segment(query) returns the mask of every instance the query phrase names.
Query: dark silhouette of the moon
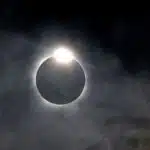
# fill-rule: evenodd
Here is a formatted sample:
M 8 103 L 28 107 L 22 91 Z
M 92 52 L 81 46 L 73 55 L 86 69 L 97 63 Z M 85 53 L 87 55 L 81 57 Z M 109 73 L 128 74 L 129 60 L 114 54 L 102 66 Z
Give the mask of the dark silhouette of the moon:
M 84 88 L 85 84 L 85 75 L 83 70 L 80 64 L 75 60 L 68 64 L 61 64 L 57 62 L 56 61 L 54 58 L 50 57 L 45 61 L 41 65 L 38 70 L 37 72 L 36 79 L 36 85 L 39 92 L 43 98 L 52 103 L 57 104 L 66 104 L 71 102 L 77 99 L 81 94 Z

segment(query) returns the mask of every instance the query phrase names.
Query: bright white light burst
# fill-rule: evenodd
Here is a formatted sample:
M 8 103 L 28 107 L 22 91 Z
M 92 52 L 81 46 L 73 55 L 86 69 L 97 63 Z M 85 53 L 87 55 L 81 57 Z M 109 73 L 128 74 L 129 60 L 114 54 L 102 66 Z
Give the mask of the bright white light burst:
M 72 52 L 65 48 L 59 48 L 56 50 L 55 51 L 52 56 L 54 59 L 55 57 L 55 59 L 58 63 L 67 64 L 71 62 L 74 58 L 74 56 Z

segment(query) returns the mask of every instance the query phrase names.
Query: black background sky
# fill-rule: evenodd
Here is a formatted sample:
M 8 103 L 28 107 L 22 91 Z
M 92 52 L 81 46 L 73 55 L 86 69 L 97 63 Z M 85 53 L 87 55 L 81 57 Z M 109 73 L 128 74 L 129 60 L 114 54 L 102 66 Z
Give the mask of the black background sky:
M 149 104 L 146 103 L 149 101 L 149 73 L 150 68 L 149 53 L 149 33 L 150 17 L 145 12 L 145 15 L 132 15 L 127 12 L 122 13 L 120 12 L 114 13 L 103 11 L 102 7 L 83 10 L 81 13 L 77 7 L 73 8 L 69 7 L 68 11 L 63 7 L 59 10 L 58 6 L 49 5 L 45 3 L 33 3 L 28 1 L 24 2 L 15 0 L 6 2 L 0 5 L 0 67 L 1 81 L 0 96 L 0 149 L 16 150 L 19 149 L 23 150 L 38 149 L 66 149 L 83 149 L 99 141 L 101 136 L 101 131 L 104 133 L 103 124 L 109 117 L 118 114 L 122 116 L 130 116 L 124 119 L 126 123 L 118 122 L 124 125 L 123 130 L 127 128 L 130 124 L 131 118 L 144 118 L 149 119 Z M 40 105 L 32 95 L 32 91 L 29 87 L 30 82 L 28 72 L 33 61 L 32 55 L 38 55 L 37 47 L 50 38 L 51 43 L 57 39 L 73 44 L 77 47 L 83 48 L 83 55 L 85 54 L 91 66 L 94 66 L 95 70 L 90 72 L 99 73 L 105 72 L 100 76 L 96 75 L 97 78 L 91 79 L 93 88 L 87 101 L 71 108 L 56 110 L 51 110 L 46 106 Z M 111 129 L 117 132 L 116 125 L 107 130 L 110 139 L 116 139 Z M 107 106 L 107 110 L 101 110 L 98 104 L 106 98 L 106 103 L 103 107 Z M 113 68 L 113 60 L 117 60 L 117 65 Z M 140 79 L 136 77 L 138 73 Z M 101 95 L 98 94 L 101 89 Z M 106 57 L 109 55 L 110 60 Z M 72 108 L 74 110 L 68 111 Z
M 133 15 L 127 11 L 113 11 L 107 12 L 97 7 L 91 7 L 91 11 L 88 6 L 84 8 L 80 4 L 77 8 L 72 6 L 68 8 L 64 7 L 57 8 L 58 6 L 54 4 L 48 5 L 48 3 L 21 1 L 13 0 L 15 1 L 7 1 L 1 4 L 1 29 L 4 30 L 20 32 L 28 35 L 35 38 L 40 38 L 40 28 L 43 28 L 47 26 L 51 28 L 54 26 L 59 26 L 63 28 L 66 28 L 71 31 L 76 30 L 83 32 L 86 38 L 95 41 L 100 40 L 101 47 L 111 48 L 111 51 L 120 57 L 126 67 L 132 71 L 135 66 L 140 69 L 143 66 L 147 64 L 148 60 L 147 50 L 149 46 L 149 18 L 148 13 L 146 10 L 140 13 L 135 10 Z
M 123 64 L 126 68 L 132 72 L 136 72 L 137 70 L 142 69 L 148 65 L 148 58 L 149 38 L 149 18 L 148 13 L 145 9 L 145 13 L 137 13 L 136 10 L 134 14 L 127 11 L 113 11 L 107 12 L 97 7 L 91 7 L 91 9 L 88 9 L 88 5 L 84 8 L 80 5 L 76 9 L 76 5 L 68 8 L 62 6 L 61 8 L 57 8 L 58 6 L 54 4 L 54 6 L 47 3 L 34 2 L 24 1 L 26 2 L 14 0 L 16 1 L 5 2 L 5 3 L 1 5 L 1 29 L 4 30 L 20 32 L 32 37 L 36 39 L 40 37 L 41 28 L 48 26 L 48 28 L 59 26 L 59 28 L 66 28 L 71 31 L 75 30 L 85 35 L 86 39 L 95 42 L 100 43 L 101 47 L 105 48 L 109 48 L 109 52 L 117 54 L 123 62 Z M 77 33 L 73 33 L 72 39 L 77 37 Z M 104 51 L 108 52 L 108 49 Z

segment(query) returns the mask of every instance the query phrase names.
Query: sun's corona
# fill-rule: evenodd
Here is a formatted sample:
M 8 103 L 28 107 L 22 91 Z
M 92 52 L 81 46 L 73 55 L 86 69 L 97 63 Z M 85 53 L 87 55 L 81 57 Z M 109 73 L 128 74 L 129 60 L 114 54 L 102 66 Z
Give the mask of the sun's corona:
M 51 58 L 53 58 L 53 59 L 57 64 L 61 65 L 65 65 L 70 66 L 74 65 L 74 61 L 76 61 L 80 65 L 83 70 L 85 77 L 85 84 L 83 89 L 81 93 L 78 98 L 77 98 L 72 102 L 74 103 L 78 102 L 80 100 L 84 97 L 84 99 L 86 95 L 87 96 L 88 85 L 89 85 L 87 81 L 88 80 L 87 69 L 85 68 L 85 64 L 80 60 L 78 60 L 78 55 L 77 55 L 72 51 L 68 48 L 64 47 L 56 47 L 58 48 L 54 48 L 53 51 L 48 49 L 47 48 L 47 52 L 45 48 L 45 52 L 41 54 L 37 61 L 36 62 L 33 67 L 33 70 L 31 71 L 32 77 L 33 88 L 35 93 L 35 96 L 39 96 L 40 98 L 44 103 L 45 104 L 50 104 L 50 105 L 55 107 L 59 106 L 63 106 L 63 104 L 57 104 L 50 102 L 49 102 L 43 97 L 42 96 L 39 92 L 37 87 L 36 80 L 37 74 L 40 67 L 45 61 Z M 68 104 L 70 104 L 69 102 Z

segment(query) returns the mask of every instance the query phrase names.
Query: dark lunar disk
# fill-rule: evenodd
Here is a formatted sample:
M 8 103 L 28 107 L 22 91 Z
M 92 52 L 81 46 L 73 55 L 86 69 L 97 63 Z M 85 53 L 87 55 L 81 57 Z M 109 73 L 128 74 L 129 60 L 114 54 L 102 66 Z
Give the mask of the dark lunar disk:
M 49 58 L 39 67 L 36 77 L 36 82 L 37 88 L 42 97 L 48 101 L 52 103 L 59 104 L 66 104 L 71 102 L 78 98 L 82 92 L 85 84 L 85 75 L 83 70 L 80 64 L 75 60 L 74 60 L 69 64 L 61 64 L 57 62 L 56 61 L 53 57 Z

